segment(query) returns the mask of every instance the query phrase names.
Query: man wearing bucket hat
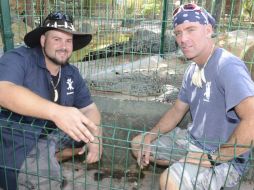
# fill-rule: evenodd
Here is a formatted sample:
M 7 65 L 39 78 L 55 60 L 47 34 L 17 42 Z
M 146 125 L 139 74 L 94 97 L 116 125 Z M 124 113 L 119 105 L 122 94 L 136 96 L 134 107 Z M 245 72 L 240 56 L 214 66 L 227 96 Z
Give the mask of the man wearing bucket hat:
M 94 102 L 92 101 L 91 96 L 85 81 L 80 74 L 77 68 L 67 62 L 71 56 L 72 52 L 80 49 L 86 46 L 91 40 L 93 36 L 89 33 L 85 33 L 77 32 L 74 27 L 72 17 L 61 12 L 55 12 L 48 15 L 41 26 L 26 34 L 24 38 L 24 42 L 28 47 L 23 46 L 12 50 L 4 54 L 0 59 L 0 102 L 1 110 L 0 115 L 1 121 L 0 134 L 1 138 L 0 155 L 0 188 L 9 189 L 46 189 L 60 189 L 63 181 L 62 170 L 57 162 L 77 154 L 83 154 L 85 150 L 84 145 L 88 151 L 86 155 L 86 163 L 94 163 L 100 159 L 102 152 L 102 144 L 101 139 L 102 131 L 99 127 L 100 123 L 100 114 Z
M 243 61 L 228 52 L 224 49 L 216 47 L 212 37 L 214 34 L 215 20 L 207 11 L 193 3 L 189 3 L 181 6 L 174 11 L 173 18 L 173 25 L 176 41 L 187 59 L 193 61 L 186 70 L 178 97 L 175 103 L 172 107 L 149 132 L 136 136 L 132 141 L 132 145 L 133 153 L 137 158 L 138 163 L 142 168 L 152 162 L 168 166 L 170 164 L 169 168 L 164 171 L 160 178 L 160 186 L 162 190 L 182 189 L 186 190 L 193 189 L 206 189 L 219 190 L 223 187 L 232 187 L 236 185 L 247 170 L 249 163 L 249 156 L 252 142 L 254 139 L 254 119 L 253 115 L 254 109 L 254 85 L 249 73 Z M 189 110 L 193 121 L 191 122 L 185 130 L 176 127 Z

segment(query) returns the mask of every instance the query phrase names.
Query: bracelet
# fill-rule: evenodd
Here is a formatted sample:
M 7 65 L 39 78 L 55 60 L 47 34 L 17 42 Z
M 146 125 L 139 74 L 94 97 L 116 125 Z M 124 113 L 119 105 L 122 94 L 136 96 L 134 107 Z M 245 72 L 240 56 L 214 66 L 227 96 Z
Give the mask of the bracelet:
M 216 162 L 216 160 L 214 161 L 211 155 L 212 154 L 207 153 L 208 161 L 209 159 L 210 163 L 213 167 L 216 166 L 220 165 L 221 163 Z

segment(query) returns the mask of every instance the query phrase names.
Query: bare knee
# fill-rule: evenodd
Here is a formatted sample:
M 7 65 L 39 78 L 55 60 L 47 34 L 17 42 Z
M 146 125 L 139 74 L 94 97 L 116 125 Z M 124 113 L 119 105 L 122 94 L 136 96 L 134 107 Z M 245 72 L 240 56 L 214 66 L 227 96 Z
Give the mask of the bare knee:
M 179 188 L 177 184 L 175 182 L 169 172 L 169 169 L 167 169 L 161 174 L 160 179 L 160 189 L 163 190 L 178 190 Z

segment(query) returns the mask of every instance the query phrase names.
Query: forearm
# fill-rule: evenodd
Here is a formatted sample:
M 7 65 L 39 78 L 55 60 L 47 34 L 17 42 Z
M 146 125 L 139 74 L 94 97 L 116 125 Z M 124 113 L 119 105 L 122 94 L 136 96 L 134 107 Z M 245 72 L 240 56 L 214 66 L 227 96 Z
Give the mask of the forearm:
M 167 112 L 164 115 L 160 120 L 150 132 L 150 136 L 151 140 L 153 140 L 157 138 L 158 134 L 163 134 L 168 132 L 174 129 L 177 125 L 182 119 L 185 115 L 189 108 L 188 105 L 178 100 L 177 100 L 174 106 Z
M 229 139 L 227 143 L 222 145 L 218 150 L 219 158 L 221 161 L 225 161 L 230 160 L 250 150 L 251 147 L 253 147 L 254 139 L 254 132 L 253 125 L 254 127 L 254 122 L 242 120 L 237 127 Z
M 53 121 L 56 125 L 60 129 L 67 134 L 76 141 L 82 141 L 86 142 L 93 141 L 94 137 L 90 131 L 99 131 L 97 126 L 83 115 L 77 108 L 64 106 L 59 105 L 49 101 L 39 96 L 27 89 L 9 82 L 0 82 L 0 106 L 4 107 L 14 112 L 18 113 L 22 115 L 34 117 Z
M 218 164 L 222 163 L 227 162 L 238 157 L 242 154 L 250 150 L 251 147 L 253 147 L 252 142 L 253 144 L 253 126 L 252 122 L 246 122 L 242 120 L 233 133 L 227 142 L 227 143 L 220 145 L 217 151 L 213 153 L 208 154 L 204 154 L 203 152 L 190 151 L 187 156 L 186 159 L 181 159 L 180 162 L 186 162 L 195 164 L 199 165 L 200 164 L 205 167 L 212 167 L 217 165 Z
M 172 109 L 166 113 L 165 114 L 155 126 L 154 129 L 153 127 L 149 133 L 150 137 L 151 135 L 151 140 L 154 140 L 159 134 L 163 134 L 168 132 L 174 129 L 178 123 L 179 123 L 180 119 L 178 119 L 176 114 L 174 108 Z
M 9 82 L 0 82 L 0 106 L 8 109 L 19 114 L 34 117 L 50 120 L 54 117 L 54 113 L 55 111 L 59 106 L 47 100 L 42 98 L 31 91 L 21 86 L 19 86 Z
M 253 114 L 254 110 L 254 96 L 250 96 L 241 101 L 234 109 L 236 111 L 238 118 L 239 116 L 240 121 L 238 125 L 235 129 L 227 142 L 219 147 L 218 152 L 215 153 L 214 156 L 219 156 L 218 159 L 222 161 L 225 161 L 230 160 L 244 153 L 250 149 L 254 140 L 254 118 Z

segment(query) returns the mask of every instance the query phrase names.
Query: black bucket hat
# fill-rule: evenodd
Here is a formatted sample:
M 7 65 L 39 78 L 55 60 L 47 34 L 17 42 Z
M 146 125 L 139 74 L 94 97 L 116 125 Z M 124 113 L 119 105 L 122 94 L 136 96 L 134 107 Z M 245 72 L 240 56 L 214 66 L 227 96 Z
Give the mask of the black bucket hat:
M 51 13 L 46 17 L 41 26 L 38 27 L 33 30 L 25 35 L 24 40 L 25 44 L 30 47 L 32 48 L 40 45 L 40 39 L 41 35 L 50 30 L 58 30 L 67 32 L 73 34 L 73 51 L 79 50 L 80 49 L 84 47 L 88 44 L 89 44 L 92 39 L 92 34 L 88 32 L 87 33 L 79 32 L 76 31 L 73 24 L 73 19 L 70 15 L 62 13 L 63 12 L 53 12 L 55 13 Z

